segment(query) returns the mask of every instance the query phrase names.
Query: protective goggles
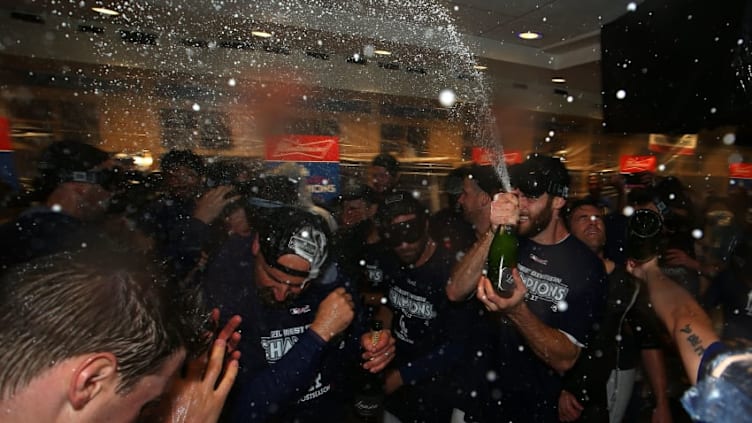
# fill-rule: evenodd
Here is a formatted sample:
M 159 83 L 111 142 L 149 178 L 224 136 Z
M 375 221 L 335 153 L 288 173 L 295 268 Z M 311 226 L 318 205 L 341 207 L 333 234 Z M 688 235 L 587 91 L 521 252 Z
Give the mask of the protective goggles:
M 390 247 L 395 247 L 400 245 L 403 243 L 413 243 L 418 241 L 425 233 L 425 220 L 416 218 L 403 222 L 389 225 L 380 229 L 380 234 L 382 239 L 385 244 Z
M 134 181 L 138 181 L 144 178 L 138 172 L 128 171 L 118 167 L 113 168 L 84 171 L 74 171 L 61 175 L 62 181 L 81 182 L 100 185 L 106 190 L 111 191 L 115 191 L 126 186 Z

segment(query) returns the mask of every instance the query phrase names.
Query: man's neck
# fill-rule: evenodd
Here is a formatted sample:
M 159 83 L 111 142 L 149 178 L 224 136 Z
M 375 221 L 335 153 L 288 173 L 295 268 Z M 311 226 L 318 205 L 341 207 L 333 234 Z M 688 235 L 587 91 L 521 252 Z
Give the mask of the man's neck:
M 419 267 L 425 264 L 432 256 L 436 250 L 437 246 L 435 242 L 430 238 L 429 238 L 423 251 L 418 259 L 415 263 L 414 267 Z
M 541 245 L 553 245 L 558 243 L 568 236 L 569 232 L 564 224 L 563 220 L 558 217 L 554 216 L 544 230 L 529 239 Z

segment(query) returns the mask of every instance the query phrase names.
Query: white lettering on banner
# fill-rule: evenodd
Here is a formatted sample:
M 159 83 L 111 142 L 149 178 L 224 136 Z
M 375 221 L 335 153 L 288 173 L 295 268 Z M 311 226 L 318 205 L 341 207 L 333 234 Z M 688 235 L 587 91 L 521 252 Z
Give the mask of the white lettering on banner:
M 426 320 L 435 318 L 437 314 L 430 302 L 427 302 L 425 297 L 415 295 L 398 287 L 392 287 L 389 292 L 389 301 L 393 306 L 409 317 L 415 317 Z
M 336 140 L 332 139 L 328 139 L 312 142 L 301 143 L 300 139 L 292 138 L 284 138 L 280 140 L 274 155 L 273 159 L 278 160 L 283 159 L 288 156 L 294 156 L 303 155 L 315 159 L 321 160 L 326 157 L 328 151 L 336 144 Z
M 337 192 L 337 187 L 334 185 L 322 185 L 316 184 L 318 185 L 309 185 L 308 188 L 311 193 L 332 193 Z
M 556 305 L 565 299 L 569 291 L 568 286 L 562 283 L 562 279 L 551 275 L 543 274 L 518 263 L 518 269 L 526 286 L 528 291 L 526 295 L 527 299 L 533 301 L 543 300 L 553 303 Z M 558 305 L 554 310 L 555 312 L 558 308 Z
M 752 316 L 752 289 L 748 294 L 747 298 L 747 302 L 745 310 L 746 310 L 748 316 Z
M 280 330 L 271 330 L 269 337 L 261 337 L 261 344 L 265 351 L 266 359 L 268 363 L 274 363 L 283 357 L 298 341 L 298 335 L 302 334 L 307 328 L 307 326 L 299 326 L 297 327 L 287 328 Z

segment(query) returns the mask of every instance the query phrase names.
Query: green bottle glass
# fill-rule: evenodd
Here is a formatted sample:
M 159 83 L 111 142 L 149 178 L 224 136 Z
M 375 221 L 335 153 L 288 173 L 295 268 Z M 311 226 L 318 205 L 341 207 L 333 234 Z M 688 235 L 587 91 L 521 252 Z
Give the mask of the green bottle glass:
M 518 240 L 511 226 L 500 225 L 493 239 L 488 252 L 486 270 L 487 268 L 487 276 L 491 282 L 495 290 L 497 295 L 506 298 L 510 297 L 514 290 L 515 284 L 511 270 L 517 266 Z

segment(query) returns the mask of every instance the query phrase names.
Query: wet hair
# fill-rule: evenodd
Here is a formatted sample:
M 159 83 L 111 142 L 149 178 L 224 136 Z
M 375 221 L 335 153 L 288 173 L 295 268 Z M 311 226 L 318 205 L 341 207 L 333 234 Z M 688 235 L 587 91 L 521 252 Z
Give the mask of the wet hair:
M 67 359 L 89 353 L 110 352 L 116 357 L 120 380 L 117 392 L 125 394 L 145 376 L 156 373 L 170 357 L 184 349 L 192 356 L 208 347 L 205 329 L 207 318 L 198 296 L 168 285 L 161 271 L 149 260 L 100 247 L 43 257 L 5 271 L 0 278 L 0 331 L 0 362 L 0 400 L 11 397 L 48 369 Z

